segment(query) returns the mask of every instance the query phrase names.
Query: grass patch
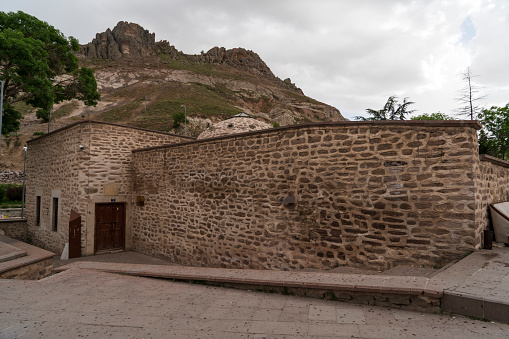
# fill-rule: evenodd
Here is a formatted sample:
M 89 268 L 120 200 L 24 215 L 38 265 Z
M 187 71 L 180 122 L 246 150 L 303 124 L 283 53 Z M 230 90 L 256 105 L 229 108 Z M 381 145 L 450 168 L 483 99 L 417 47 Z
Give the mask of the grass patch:
M 134 124 L 140 127 L 166 131 L 173 125 L 173 114 L 185 111 L 182 105 L 186 106 L 188 116 L 203 117 L 219 116 L 227 118 L 243 111 L 231 105 L 228 99 L 222 96 L 226 94 L 224 90 L 218 90 L 214 87 L 201 84 L 194 83 L 189 86 L 175 85 L 168 84 L 154 91 L 154 95 L 159 97 L 147 105 L 146 111 L 143 109 L 136 119 Z
M 79 107 L 79 106 L 78 102 L 74 101 L 65 104 L 61 106 L 56 110 L 52 113 L 52 118 L 56 118 L 56 119 L 64 117 L 69 115 L 75 110 Z
M 134 111 L 140 107 L 141 103 L 142 102 L 136 101 L 120 106 L 118 106 L 99 115 L 98 118 L 103 121 L 108 122 L 113 122 L 113 123 L 122 121 L 127 120 L 133 116 Z
M 283 90 L 284 93 L 290 97 L 293 98 L 302 102 L 306 102 L 318 105 L 323 105 L 322 103 L 318 101 L 308 97 L 289 90 Z
M 14 202 L 0 203 L 0 208 L 4 209 L 9 208 L 21 208 L 22 206 L 22 205 L 21 201 L 16 202 L 15 200 Z
M 13 104 L 12 105 L 13 108 L 19 112 L 24 116 L 26 113 L 30 112 L 33 108 L 33 107 L 29 105 L 22 101 L 21 101 Z
M 214 70 L 213 65 L 209 64 L 199 64 L 194 61 L 190 56 L 180 55 L 178 60 L 173 59 L 170 55 L 165 55 L 163 54 L 159 56 L 161 59 L 169 68 L 177 70 L 185 70 L 208 76 L 221 76 L 224 75 Z

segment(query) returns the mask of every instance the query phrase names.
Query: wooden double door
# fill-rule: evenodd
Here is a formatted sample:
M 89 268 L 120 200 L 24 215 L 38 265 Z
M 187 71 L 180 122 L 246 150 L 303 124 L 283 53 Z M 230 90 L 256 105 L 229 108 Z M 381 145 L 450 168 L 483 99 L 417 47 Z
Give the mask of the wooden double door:
M 102 203 L 100 204 L 96 204 L 95 211 L 95 253 L 103 251 L 122 250 L 125 248 L 125 207 L 124 203 Z

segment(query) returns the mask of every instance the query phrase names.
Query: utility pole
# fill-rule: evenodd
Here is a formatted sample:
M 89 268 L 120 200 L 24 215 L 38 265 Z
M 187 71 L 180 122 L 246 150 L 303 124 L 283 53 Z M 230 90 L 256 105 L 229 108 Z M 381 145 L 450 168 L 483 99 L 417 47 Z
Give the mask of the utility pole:
M 49 114 L 48 127 L 48 133 L 50 133 L 50 129 L 51 115 L 53 108 L 54 107 L 52 107 Z
M 27 150 L 27 146 L 23 147 L 24 153 L 24 161 L 23 178 L 22 197 L 22 209 L 21 216 L 22 220 L 24 218 L 25 200 L 25 189 L 26 167 L 26 162 Z
M 182 104 L 181 107 L 183 107 L 185 110 L 185 117 L 184 121 L 185 125 L 185 136 L 187 136 L 187 119 L 186 106 Z
M 0 161 L 1 159 L 1 135 L 2 125 L 3 107 L 3 103 L 4 81 L 2 80 L 0 80 L 1 84 L 0 97 Z

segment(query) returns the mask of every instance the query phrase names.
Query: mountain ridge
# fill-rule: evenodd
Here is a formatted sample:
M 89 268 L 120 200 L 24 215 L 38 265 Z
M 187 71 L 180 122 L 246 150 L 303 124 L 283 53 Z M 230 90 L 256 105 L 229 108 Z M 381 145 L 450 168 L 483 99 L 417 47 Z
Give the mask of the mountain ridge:
M 280 126 L 318 121 L 336 121 L 345 120 L 338 109 L 308 97 L 289 79 L 282 80 L 272 73 L 269 67 L 255 52 L 242 48 L 227 49 L 223 47 L 213 47 L 206 52 L 196 55 L 185 54 L 166 41 L 155 41 L 155 35 L 137 24 L 121 21 L 113 28 L 97 34 L 92 41 L 81 46 L 77 54 L 81 65 L 94 69 L 101 100 L 96 107 L 89 107 L 76 100 L 55 105 L 52 112 L 51 131 L 83 119 L 89 119 L 184 134 L 184 126 L 174 126 L 173 115 L 184 111 L 184 105 L 189 121 L 187 128 L 188 135 L 197 136 L 212 124 L 242 112 L 267 123 Z M 35 117 L 35 111 L 27 107 L 18 134 L 2 138 L 3 167 L 13 169 L 23 169 L 23 145 L 36 134 L 47 132 L 49 123 Z

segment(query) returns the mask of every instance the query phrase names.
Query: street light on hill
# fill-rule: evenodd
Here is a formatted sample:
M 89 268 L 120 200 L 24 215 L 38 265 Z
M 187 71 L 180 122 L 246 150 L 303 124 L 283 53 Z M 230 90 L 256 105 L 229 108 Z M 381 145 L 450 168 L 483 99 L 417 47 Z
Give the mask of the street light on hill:
M 180 107 L 182 108 L 182 106 L 185 110 L 185 117 L 184 121 L 185 125 L 185 136 L 187 136 L 187 119 L 186 106 L 182 104 Z
M 1 85 L 0 96 L 0 146 L 1 144 L 1 134 L 2 124 L 3 106 L 3 99 L 4 85 L 4 81 L 2 80 L 0 80 Z M 0 160 L 2 160 L 1 157 L 1 149 L 0 152 Z
M 24 154 L 24 162 L 23 177 L 22 196 L 22 205 L 21 218 L 24 218 L 25 200 L 25 189 L 26 167 L 27 148 L 26 145 L 24 148 L 23 146 Z

